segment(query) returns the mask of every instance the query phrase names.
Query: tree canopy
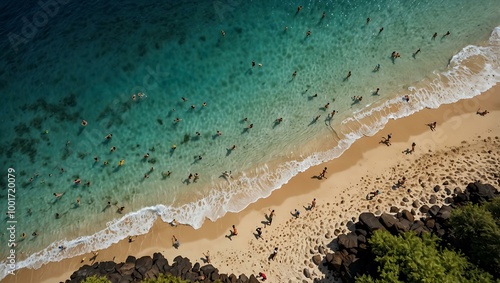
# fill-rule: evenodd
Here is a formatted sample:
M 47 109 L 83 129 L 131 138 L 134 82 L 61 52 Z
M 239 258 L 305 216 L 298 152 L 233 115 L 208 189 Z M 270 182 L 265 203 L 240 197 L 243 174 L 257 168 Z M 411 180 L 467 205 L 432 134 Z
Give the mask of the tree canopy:
M 454 235 L 459 241 L 459 248 L 468 256 L 472 262 L 488 271 L 497 277 L 500 276 L 500 197 L 493 201 L 480 206 L 470 204 L 453 210 L 451 215 L 450 222 L 453 228 Z
M 463 255 L 447 249 L 439 249 L 437 243 L 439 239 L 427 233 L 422 234 L 422 237 L 418 237 L 415 233 L 409 232 L 402 235 L 394 236 L 385 231 L 376 231 L 374 235 L 368 240 L 376 257 L 376 261 L 380 264 L 378 271 L 379 275 L 377 279 L 367 275 L 357 278 L 356 282 L 363 283 L 383 283 L 388 282 L 392 283 L 415 282 L 429 283 L 434 282 L 492 282 L 492 277 L 489 273 L 478 270 L 474 265 L 470 264 Z

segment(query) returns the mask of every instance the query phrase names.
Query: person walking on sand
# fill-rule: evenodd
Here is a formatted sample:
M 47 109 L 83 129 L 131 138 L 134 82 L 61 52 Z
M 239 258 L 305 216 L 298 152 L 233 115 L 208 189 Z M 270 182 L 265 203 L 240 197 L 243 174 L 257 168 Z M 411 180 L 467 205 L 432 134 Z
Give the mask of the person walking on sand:
M 314 198 L 311 204 L 310 208 L 311 210 L 316 207 L 316 198 Z
M 204 253 L 203 252 L 204 257 L 205 255 L 206 263 L 210 264 L 211 262 L 211 260 L 210 255 L 208 249 L 206 254 Z
M 412 146 L 411 152 L 413 153 L 415 150 L 416 143 L 414 141 L 411 146 Z
M 235 225 L 232 225 L 233 230 L 231 232 L 230 230 L 231 236 L 235 236 L 238 235 L 237 229 L 236 229 Z
M 268 217 L 268 221 L 267 225 L 271 226 L 273 219 L 275 215 L 275 210 L 272 210 Z
M 327 172 L 327 167 L 324 167 L 323 171 L 320 173 L 319 178 L 320 179 L 324 178 L 327 179 L 325 175 Z
M 431 131 L 435 131 L 435 130 L 437 123 L 438 122 L 433 122 L 426 125 L 429 126 L 429 127 Z
M 261 227 L 257 227 L 259 228 L 256 228 L 257 236 L 257 238 L 262 238 L 262 232 L 263 234 Z
M 176 237 L 175 236 L 174 234 L 172 237 L 172 244 L 174 248 L 178 249 L 180 247 L 180 243 Z
M 275 247 L 270 257 L 270 260 L 274 260 L 278 252 L 278 247 Z

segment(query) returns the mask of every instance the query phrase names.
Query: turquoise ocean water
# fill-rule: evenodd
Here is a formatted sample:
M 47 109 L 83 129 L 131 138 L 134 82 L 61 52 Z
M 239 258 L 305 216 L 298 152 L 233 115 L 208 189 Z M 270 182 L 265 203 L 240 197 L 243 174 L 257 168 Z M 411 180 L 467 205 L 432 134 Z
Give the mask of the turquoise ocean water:
M 373 135 L 390 119 L 404 117 L 426 107 L 434 107 L 477 95 L 500 81 L 500 2 L 495 0 L 395 1 L 320 1 L 298 2 L 266 1 L 140 1 L 55 1 L 37 2 L 0 2 L 0 91 L 2 95 L 0 134 L 2 172 L 0 206 L 7 215 L 1 225 L 2 243 L 9 243 L 9 221 L 15 220 L 17 268 L 27 267 L 38 268 L 44 263 L 103 248 L 128 236 L 146 233 L 158 216 L 164 221 L 177 220 L 198 229 L 207 218 L 214 221 L 228 212 L 236 212 L 279 188 L 299 172 L 339 156 L 356 140 L 365 135 Z M 15 170 L 15 211 L 9 219 L 8 168 Z M 5 277 L 9 269 L 7 259 L 0 264 L 0 278 Z M 2 244 L 0 250 L 3 259 L 9 255 L 9 246 Z M 392 51 L 400 52 L 401 58 L 391 59 Z M 232 179 L 222 176 L 223 171 L 232 171 Z M 360 102 L 353 101 L 352 96 L 363 96 Z M 411 98 L 409 104 L 402 99 L 406 94 Z M 58 251 L 60 244 L 68 248 L 63 252 Z M 333 118 L 328 116 L 333 110 L 338 111 Z M 64 193 L 59 199 L 53 193 Z M 200 178 L 187 178 L 198 173 Z M 123 213 L 116 212 L 123 205 Z

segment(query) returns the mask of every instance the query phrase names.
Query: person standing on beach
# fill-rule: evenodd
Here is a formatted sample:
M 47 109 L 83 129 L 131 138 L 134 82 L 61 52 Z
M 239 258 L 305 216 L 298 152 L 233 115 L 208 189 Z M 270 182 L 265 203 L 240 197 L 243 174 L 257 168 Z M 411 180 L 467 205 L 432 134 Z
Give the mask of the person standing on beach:
M 314 198 L 311 204 L 310 208 L 311 210 L 316 207 L 316 198 Z
M 263 234 L 261 227 L 257 227 L 259 228 L 256 228 L 257 236 L 257 238 L 262 238 L 262 232 Z
M 275 247 L 272 253 L 269 258 L 270 260 L 274 260 L 276 256 L 278 251 L 278 247 Z
M 175 236 L 174 234 L 172 237 L 172 244 L 174 248 L 178 249 L 180 247 L 180 243 L 176 237 Z
M 237 229 L 236 229 L 235 225 L 232 225 L 233 230 L 231 232 L 230 230 L 231 236 L 235 236 L 238 235 Z
M 272 210 L 268 217 L 268 225 L 271 226 L 273 219 L 275 215 L 275 210 Z
M 415 150 L 416 143 L 414 141 L 411 146 L 412 146 L 411 152 L 413 153 Z
M 211 262 L 209 251 L 208 250 L 206 254 L 204 253 L 203 252 L 204 257 L 205 255 L 206 263 L 210 264 Z

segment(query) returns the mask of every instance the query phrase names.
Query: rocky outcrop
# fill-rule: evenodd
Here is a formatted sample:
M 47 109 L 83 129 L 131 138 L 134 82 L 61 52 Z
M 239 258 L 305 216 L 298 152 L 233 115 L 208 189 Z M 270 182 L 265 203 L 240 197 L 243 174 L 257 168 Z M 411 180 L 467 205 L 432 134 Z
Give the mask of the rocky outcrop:
M 95 275 L 98 277 L 104 276 L 114 283 L 125 283 L 140 282 L 145 279 L 156 278 L 161 274 L 170 274 L 192 282 L 215 282 L 218 280 L 223 283 L 232 283 L 236 282 L 247 283 L 254 283 L 258 282 L 255 276 L 251 274 L 250 278 L 242 273 L 238 278 L 233 274 L 229 275 L 225 274 L 219 274 L 219 270 L 210 264 L 202 266 L 198 263 L 192 264 L 188 258 L 177 256 L 173 261 L 171 266 L 161 253 L 155 253 L 153 257 L 145 256 L 138 259 L 132 256 L 128 257 L 125 262 L 117 263 L 111 261 L 96 263 L 90 266 L 85 265 L 71 275 L 70 279 L 64 281 L 67 283 L 73 283 L 80 282 L 86 278 Z
M 324 264 L 328 269 L 337 271 L 344 283 L 355 282 L 355 277 L 364 274 L 368 274 L 375 275 L 377 271 L 377 266 L 374 260 L 376 256 L 371 253 L 368 241 L 367 241 L 376 230 L 388 230 L 391 234 L 396 235 L 411 231 L 419 235 L 423 233 L 431 233 L 449 242 L 453 242 L 451 228 L 448 223 L 453 208 L 470 203 L 478 204 L 489 201 L 500 195 L 500 194 L 493 186 L 477 182 L 475 183 L 470 183 L 463 192 L 458 188 L 454 190 L 453 195 L 448 201 L 451 205 L 445 205 L 441 206 L 435 205 L 429 208 L 429 206 L 424 204 L 419 209 L 414 201 L 414 207 L 427 215 L 419 219 L 415 219 L 415 214 L 407 210 L 398 211 L 400 210 L 391 206 L 390 212 L 394 214 L 383 213 L 378 217 L 370 213 L 362 213 L 359 217 L 359 222 L 355 223 L 356 230 L 347 234 L 340 234 L 336 240 L 338 245 L 338 250 L 334 253 L 327 253 L 325 257 Z M 440 186 L 436 186 L 433 191 L 437 192 L 440 191 Z M 431 196 L 432 202 L 428 203 L 435 203 L 435 196 Z

